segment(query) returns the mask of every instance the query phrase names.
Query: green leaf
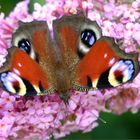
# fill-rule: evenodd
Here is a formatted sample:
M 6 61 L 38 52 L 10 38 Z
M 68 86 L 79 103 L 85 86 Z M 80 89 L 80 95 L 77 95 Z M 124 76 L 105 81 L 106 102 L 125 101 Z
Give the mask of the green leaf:
M 10 14 L 9 13 L 13 10 L 17 3 L 21 1 L 22 0 L 0 0 L 0 12 L 3 12 L 6 16 Z

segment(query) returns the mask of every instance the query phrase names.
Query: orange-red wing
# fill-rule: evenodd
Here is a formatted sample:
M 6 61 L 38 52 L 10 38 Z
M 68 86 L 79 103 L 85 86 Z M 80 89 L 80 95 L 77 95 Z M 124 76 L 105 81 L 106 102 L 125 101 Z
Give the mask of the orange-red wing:
M 66 69 L 69 73 L 69 79 L 75 89 L 80 90 L 85 90 L 88 88 L 100 89 L 101 88 L 115 87 L 123 83 L 125 83 L 133 79 L 137 74 L 139 70 L 138 59 L 138 54 L 126 54 L 115 44 L 114 40 L 110 37 L 104 37 L 100 28 L 95 21 L 92 21 L 86 18 L 83 13 L 71 16 L 65 16 L 57 20 L 55 20 L 53 25 L 55 38 L 58 46 L 56 47 L 60 48 L 60 57 L 62 61 L 62 64 L 66 66 Z
M 54 75 L 53 77 L 54 71 L 54 62 L 55 64 L 54 57 L 54 48 L 52 42 L 47 24 L 45 21 L 32 21 L 34 22 L 24 23 L 21 22 L 19 28 L 13 33 L 12 40 L 12 49 L 9 50 L 9 54 L 7 58 L 7 61 L 4 66 L 4 71 L 3 68 L 0 69 L 1 75 L 4 82 L 1 81 L 5 88 L 12 93 L 16 93 L 22 95 L 37 95 L 41 94 L 45 89 L 46 94 L 54 91 L 56 80 Z M 7 80 L 9 80 L 10 76 L 20 82 L 15 82 L 11 83 Z M 5 81 L 3 77 L 7 74 L 7 78 L 6 80 Z M 14 85 L 15 89 L 13 87 Z M 6 74 L 1 74 L 4 73 Z M 21 86 L 22 83 L 22 88 Z
M 98 89 L 102 88 L 115 87 L 119 85 L 127 82 L 131 80 L 136 76 L 139 71 L 138 59 L 138 55 L 136 54 L 127 54 L 125 53 L 121 50 L 119 48 L 114 42 L 114 40 L 108 37 L 101 37 L 90 49 L 90 51 L 85 55 L 77 66 L 77 74 L 79 79 L 78 80 L 77 84 L 83 87 Z
M 54 48 L 50 35 L 50 31 L 49 31 L 47 23 L 44 21 L 32 21 L 34 22 L 26 23 L 22 23 L 13 35 L 12 40 L 12 46 L 17 47 L 23 50 L 25 45 L 30 44 L 29 47 L 30 47 L 30 51 L 28 51 L 28 55 L 33 59 L 38 62 L 44 71 L 48 76 L 49 74 L 49 80 L 52 85 L 52 78 L 51 73 L 48 74 L 48 72 L 53 71 L 53 68 L 51 66 L 53 65 L 54 61 Z M 28 41 L 27 43 L 24 41 L 22 40 L 26 40 Z
M 23 51 L 17 48 L 11 48 L 9 51 L 8 60 L 10 63 L 5 64 L 1 69 L 0 77 L 1 83 L 5 89 L 6 90 L 14 94 L 22 95 L 37 95 L 44 94 L 42 93 L 46 90 L 49 90 L 50 88 L 48 84 L 48 80 L 47 76 L 44 72 L 43 70 L 37 62 L 35 61 L 28 55 Z

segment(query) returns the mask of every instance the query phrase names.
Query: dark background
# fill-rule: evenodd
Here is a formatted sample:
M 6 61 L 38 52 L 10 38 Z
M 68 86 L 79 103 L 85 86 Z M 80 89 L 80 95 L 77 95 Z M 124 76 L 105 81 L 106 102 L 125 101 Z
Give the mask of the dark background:
M 99 120 L 99 125 L 97 128 L 93 129 L 93 131 L 89 133 L 84 133 L 84 134 L 80 132 L 74 133 L 64 138 L 62 138 L 62 140 L 73 139 L 129 139 L 140 139 L 140 112 L 136 113 L 138 114 L 132 114 L 129 110 L 128 112 L 123 114 L 124 115 L 115 115 L 108 113 L 101 113 L 100 116 L 103 119 L 108 123 L 105 124 Z M 21 0 L 0 0 L 0 12 L 4 12 L 6 16 L 7 15 L 8 15 L 11 10 L 15 7 L 16 3 L 20 1 Z M 34 2 L 38 2 L 41 4 L 45 3 L 45 0 L 31 0 L 31 2 L 29 6 L 30 8 L 30 12 L 32 11 Z M 131 1 L 133 0 L 128 0 Z

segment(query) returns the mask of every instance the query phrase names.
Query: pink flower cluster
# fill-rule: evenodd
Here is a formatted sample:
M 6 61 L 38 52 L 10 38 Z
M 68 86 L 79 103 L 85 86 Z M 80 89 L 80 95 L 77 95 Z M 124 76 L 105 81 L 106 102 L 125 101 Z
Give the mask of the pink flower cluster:
M 100 90 L 86 92 L 70 91 L 71 96 L 67 105 L 60 99 L 58 93 L 47 96 L 27 97 L 14 96 L 0 89 L 0 140 L 12 139 L 16 140 L 25 139 L 25 140 L 32 139 L 38 139 L 42 140 L 49 139 L 52 137 L 57 138 L 63 137 L 73 132 L 80 130 L 83 132 L 88 132 L 98 126 L 97 120 L 98 120 L 100 112 L 108 112 L 118 114 L 125 113 L 129 108 L 133 113 L 137 112 L 140 107 L 140 73 L 132 82 L 119 87 L 112 89 Z M 121 48 L 128 52 L 140 52 L 140 36 L 139 38 L 140 30 L 140 1 L 136 0 L 132 3 L 128 3 L 118 0 L 111 0 L 107 1 L 101 0 L 56 0 L 58 1 L 50 0 L 46 0 L 46 4 L 42 6 L 38 3 L 34 3 L 34 10 L 32 14 L 28 13 L 28 6 L 29 0 L 25 0 L 17 4 L 15 8 L 8 17 L 5 17 L 3 13 L 0 13 L 0 65 L 1 67 L 6 60 L 7 50 L 11 45 L 10 41 L 11 41 L 12 34 L 18 26 L 19 21 L 28 22 L 34 20 L 44 20 L 48 22 L 50 30 L 52 29 L 52 20 L 60 17 L 65 14 L 74 14 L 81 10 L 85 11 L 86 15 L 92 20 L 96 20 L 99 25 L 102 29 L 104 35 L 114 37 L 117 43 L 119 43 Z

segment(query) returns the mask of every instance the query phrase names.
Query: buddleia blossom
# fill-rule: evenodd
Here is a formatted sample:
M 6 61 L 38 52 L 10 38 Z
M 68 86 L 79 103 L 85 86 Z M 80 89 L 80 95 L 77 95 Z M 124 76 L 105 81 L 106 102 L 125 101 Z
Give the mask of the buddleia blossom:
M 98 126 L 98 119 L 101 112 L 106 112 L 118 114 L 121 114 L 125 112 L 129 109 L 134 113 L 136 113 L 140 107 L 140 73 L 134 80 L 134 81 L 118 87 L 113 89 L 98 90 L 85 92 L 80 92 L 71 90 L 69 94 L 71 95 L 67 105 L 62 101 L 57 93 L 52 94 L 48 96 L 23 97 L 11 95 L 1 89 L 0 92 L 0 140 L 12 139 L 16 140 L 25 139 L 25 140 L 32 139 L 50 139 L 51 137 L 58 138 L 63 137 L 79 130 L 85 133 L 92 130 Z M 56 1 L 52 0 L 46 0 L 46 4 L 42 5 L 38 3 L 34 3 L 34 9 L 32 13 L 28 13 L 28 8 L 29 0 L 25 0 L 25 1 L 18 3 L 14 9 L 9 15 L 10 16 L 5 17 L 3 13 L 0 13 L 0 67 L 6 61 L 7 49 L 11 47 L 11 41 L 12 33 L 17 29 L 19 25 L 19 21 L 25 22 L 29 22 L 35 20 L 42 20 L 47 21 L 51 32 L 52 28 L 52 21 L 65 15 L 75 14 L 80 11 L 83 10 L 87 17 L 91 19 L 96 21 L 102 29 L 103 35 L 113 37 L 117 40 L 116 41 L 124 51 L 129 52 L 139 52 L 140 40 L 139 36 L 140 30 L 139 17 L 140 19 L 140 1 L 138 0 L 131 3 L 127 3 L 126 1 L 112 0 L 107 1 L 99 0 L 83 0 L 60 0 Z

